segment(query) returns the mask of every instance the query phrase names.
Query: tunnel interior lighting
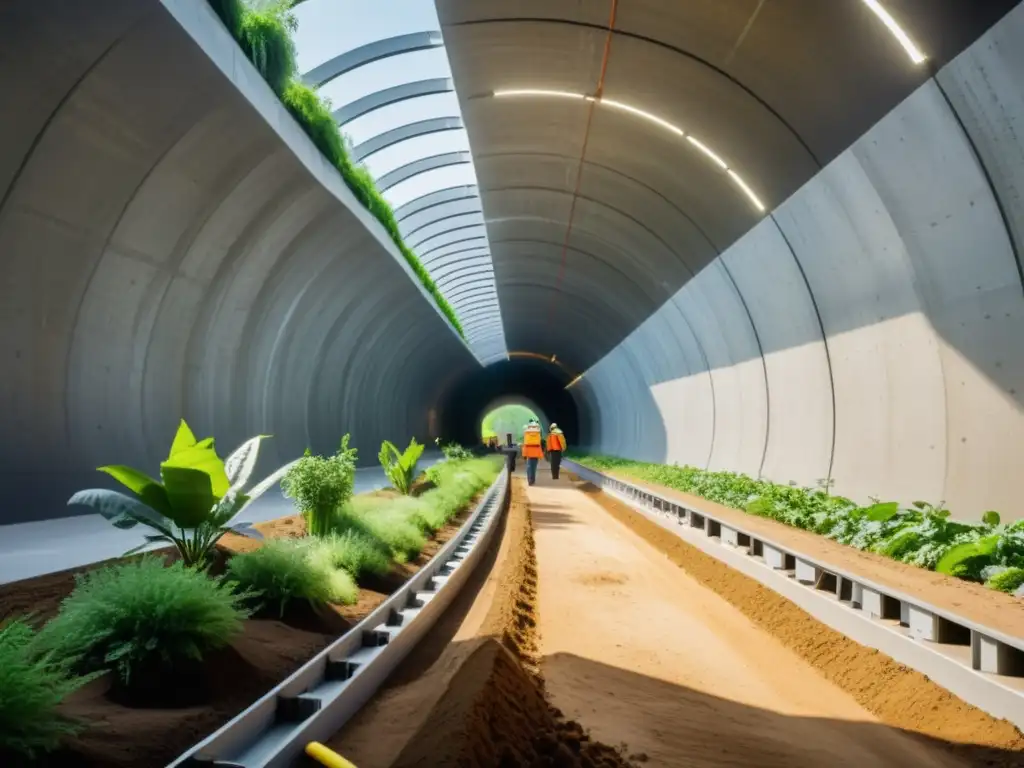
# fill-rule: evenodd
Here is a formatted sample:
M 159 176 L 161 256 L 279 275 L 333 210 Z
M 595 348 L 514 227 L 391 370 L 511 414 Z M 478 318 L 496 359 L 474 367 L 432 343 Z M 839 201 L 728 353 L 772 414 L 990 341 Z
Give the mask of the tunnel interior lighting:
M 744 193 L 759 212 L 765 212 L 765 207 L 756 195 L 740 176 L 728 168 L 727 173 L 733 181 Z
M 882 22 L 903 48 L 914 64 L 920 64 L 926 61 L 926 57 L 915 44 L 906 33 L 878 0 L 862 0 L 868 7 Z
M 668 121 L 646 111 L 625 103 L 601 97 L 601 98 L 579 93 L 558 90 L 536 89 L 510 89 L 494 91 L 492 95 L 496 97 L 521 96 L 532 96 L 555 97 L 589 101 L 629 113 L 656 124 L 680 137 L 684 137 L 688 142 L 728 175 L 732 181 L 736 184 L 759 213 L 764 213 L 767 209 L 751 188 L 734 169 L 730 168 L 728 164 L 708 146 Z

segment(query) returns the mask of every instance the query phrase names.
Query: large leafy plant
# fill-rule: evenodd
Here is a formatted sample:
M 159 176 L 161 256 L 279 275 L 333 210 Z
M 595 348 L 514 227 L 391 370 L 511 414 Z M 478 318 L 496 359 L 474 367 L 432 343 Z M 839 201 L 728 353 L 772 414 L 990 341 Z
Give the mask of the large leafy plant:
M 306 520 L 308 533 L 313 536 L 322 537 L 331 533 L 336 515 L 352 496 L 354 490 L 355 468 L 357 449 L 348 447 L 350 436 L 346 433 L 337 454 L 327 457 L 314 455 L 307 449 L 306 454 L 289 468 L 282 481 L 282 487 L 285 497 L 292 499 Z
M 413 483 L 417 475 L 417 466 L 425 447 L 412 438 L 404 452 L 400 452 L 394 444 L 386 440 L 383 443 L 379 453 L 379 461 L 387 476 L 395 489 L 403 495 L 407 495 L 411 493 Z
M 131 490 L 133 496 L 107 489 L 89 489 L 74 494 L 68 503 L 92 508 L 120 529 L 131 529 L 140 524 L 153 530 L 154 534 L 146 535 L 144 543 L 126 553 L 132 554 L 153 543 L 164 542 L 175 546 L 185 566 L 206 565 L 217 541 L 227 532 L 260 539 L 262 535 L 248 522 L 234 522 L 242 510 L 280 479 L 286 468 L 280 470 L 249 490 L 245 490 L 257 462 L 260 444 L 267 436 L 260 435 L 247 440 L 224 461 L 217 455 L 213 437 L 197 440 L 186 422 L 182 419 L 166 460 L 161 463 L 159 481 L 136 469 L 121 464 L 98 468 Z

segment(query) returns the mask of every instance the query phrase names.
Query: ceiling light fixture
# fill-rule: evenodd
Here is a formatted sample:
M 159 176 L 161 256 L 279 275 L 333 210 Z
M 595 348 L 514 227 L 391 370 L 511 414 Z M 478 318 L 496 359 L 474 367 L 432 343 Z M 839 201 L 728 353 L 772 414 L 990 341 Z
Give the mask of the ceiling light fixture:
M 731 169 L 727 169 L 727 173 L 733 181 L 746 195 L 759 212 L 765 212 L 765 207 L 756 195 L 740 176 Z
M 904 49 L 914 64 L 918 65 L 926 61 L 926 56 L 921 52 L 910 38 L 878 0 L 862 0 L 868 7 L 883 23 Z
M 728 170 L 728 165 L 720 157 L 704 144 L 692 136 L 686 136 L 688 141 L 708 157 L 723 170 Z
M 758 212 L 764 213 L 767 209 L 749 186 L 723 159 L 704 143 L 685 133 L 682 129 L 659 117 L 643 110 L 621 102 L 567 91 L 537 89 L 495 90 L 492 95 L 496 97 L 515 96 L 535 96 L 556 97 L 590 101 L 630 113 L 654 123 L 685 139 L 729 175 L 732 180 L 743 192 Z

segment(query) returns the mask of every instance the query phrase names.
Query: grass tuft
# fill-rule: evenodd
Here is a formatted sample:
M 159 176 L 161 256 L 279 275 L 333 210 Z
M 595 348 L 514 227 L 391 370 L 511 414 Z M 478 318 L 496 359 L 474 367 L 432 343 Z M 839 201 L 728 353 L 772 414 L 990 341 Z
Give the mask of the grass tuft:
M 58 714 L 57 707 L 60 702 L 89 679 L 70 675 L 67 664 L 54 661 L 51 657 L 34 653 L 34 632 L 23 620 L 12 620 L 0 624 L 0 753 L 32 759 L 57 748 L 62 738 L 80 731 L 82 725 Z
M 145 557 L 135 561 L 95 570 L 78 576 L 76 588 L 64 601 L 57 616 L 42 629 L 37 638 L 39 649 L 52 653 L 56 662 L 73 665 L 76 670 L 86 672 L 112 670 L 127 684 L 137 669 L 153 665 L 173 668 L 176 664 L 190 660 L 200 661 L 208 651 L 226 646 L 242 628 L 242 621 L 249 613 L 240 605 L 244 597 L 200 570 L 184 567 L 179 561 L 167 567 L 159 557 Z
M 321 539 L 312 547 L 311 556 L 326 563 L 332 568 L 344 570 L 358 580 L 365 576 L 383 576 L 390 570 L 391 564 L 390 551 L 380 541 L 368 534 L 352 528 L 339 533 L 335 532 Z
M 282 617 L 289 605 L 304 600 L 316 608 L 328 603 L 353 604 L 357 599 L 357 590 L 351 575 L 314 556 L 315 540 L 276 539 L 267 541 L 258 550 L 233 556 L 228 564 L 228 578 L 238 584 L 240 588 L 251 595 L 250 601 L 256 609 L 274 610 Z

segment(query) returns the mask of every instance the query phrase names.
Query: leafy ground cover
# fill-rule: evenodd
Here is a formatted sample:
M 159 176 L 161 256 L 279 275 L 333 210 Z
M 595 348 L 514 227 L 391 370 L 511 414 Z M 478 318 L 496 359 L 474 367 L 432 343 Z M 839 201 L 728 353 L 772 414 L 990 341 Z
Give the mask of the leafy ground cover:
M 240 47 L 309 138 L 340 173 L 345 183 L 362 205 L 379 220 L 414 273 L 459 334 L 465 336 L 457 315 L 414 252 L 405 244 L 392 208 L 383 197 L 366 168 L 352 161 L 344 138 L 332 115 L 332 105 L 313 89 L 297 80 L 296 52 L 291 36 L 298 24 L 290 11 L 290 0 L 280 0 L 252 7 L 243 0 L 208 0 L 209 4 L 238 43 Z
M 596 471 L 612 471 L 644 481 L 688 493 L 752 514 L 816 533 L 843 544 L 888 556 L 895 560 L 982 584 L 994 589 L 1024 597 L 1024 520 L 1003 524 L 997 511 L 986 512 L 976 524 L 953 519 L 945 507 L 917 500 L 908 509 L 895 502 L 874 501 L 870 506 L 862 506 L 845 497 L 829 494 L 825 488 L 813 489 L 753 479 L 745 475 L 634 461 L 611 456 L 575 454 L 571 459 Z

